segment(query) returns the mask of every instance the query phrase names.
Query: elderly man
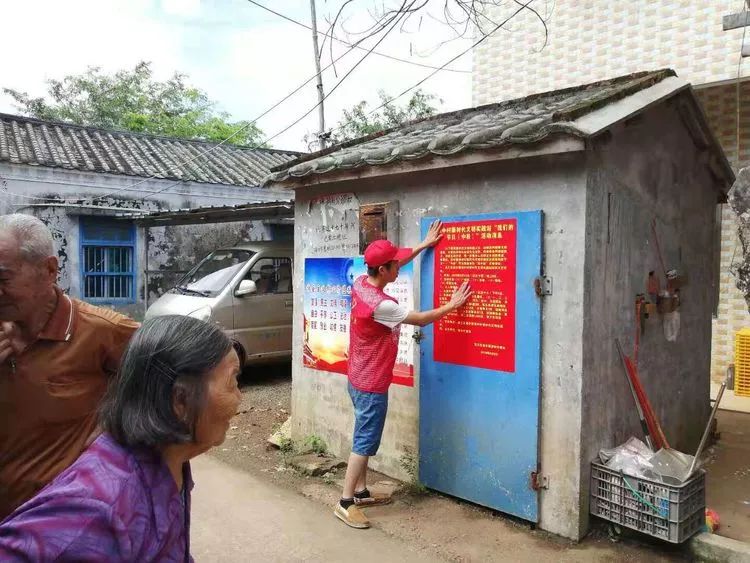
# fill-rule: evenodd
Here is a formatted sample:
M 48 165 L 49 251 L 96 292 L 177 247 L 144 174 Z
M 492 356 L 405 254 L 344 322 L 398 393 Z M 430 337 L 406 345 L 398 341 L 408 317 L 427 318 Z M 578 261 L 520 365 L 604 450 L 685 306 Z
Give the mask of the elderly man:
M 54 254 L 52 235 L 44 224 L 32 215 L 13 214 L 0 216 L 0 521 L 35 494 L 78 457 L 97 433 L 96 411 L 110 376 L 116 371 L 123 349 L 139 324 L 122 315 L 69 298 L 57 287 L 58 261 Z

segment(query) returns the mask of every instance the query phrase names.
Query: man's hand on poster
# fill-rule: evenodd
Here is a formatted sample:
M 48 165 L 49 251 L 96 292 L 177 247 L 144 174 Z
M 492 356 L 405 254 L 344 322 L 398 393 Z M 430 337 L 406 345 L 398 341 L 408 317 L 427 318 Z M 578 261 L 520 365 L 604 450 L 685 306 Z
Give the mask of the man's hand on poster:
M 423 242 L 422 243 L 422 248 L 430 248 L 435 246 L 439 243 L 443 236 L 442 231 L 442 222 L 439 220 L 435 220 L 431 225 Z
M 442 222 L 439 220 L 435 220 L 431 225 L 424 240 L 417 246 L 413 248 L 410 256 L 400 261 L 400 265 L 403 266 L 411 262 L 418 255 L 423 251 L 427 249 L 435 246 L 439 243 L 443 236 L 442 232 Z
M 20 338 L 20 334 L 16 325 L 11 322 L 0 322 L 0 364 L 1 364 L 8 360 L 11 356 L 19 354 L 23 348 Z
M 472 293 L 469 282 L 470 281 L 466 280 L 460 286 L 456 288 L 448 304 L 451 309 L 454 310 L 461 308 L 468 300 L 471 297 Z

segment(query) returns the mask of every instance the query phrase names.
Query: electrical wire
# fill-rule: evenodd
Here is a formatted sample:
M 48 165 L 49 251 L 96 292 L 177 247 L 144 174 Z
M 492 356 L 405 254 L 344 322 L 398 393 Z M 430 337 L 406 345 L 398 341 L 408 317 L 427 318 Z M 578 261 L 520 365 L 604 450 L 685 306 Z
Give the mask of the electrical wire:
M 276 11 L 254 0 L 246 0 L 250 3 L 287 21 L 294 24 L 309 30 L 313 31 L 312 27 L 304 23 Z M 435 69 L 438 67 L 397 57 L 376 51 L 373 51 L 373 54 L 396 61 L 424 68 Z M 354 46 L 365 51 L 365 47 L 360 47 L 338 38 L 333 35 L 326 32 L 318 31 L 318 34 L 336 41 L 340 43 L 351 47 Z M 448 72 L 465 73 L 471 74 L 471 70 L 445 68 L 444 70 Z
M 528 0 L 503 21 L 475 42 L 471 46 L 438 67 L 430 67 L 435 69 L 416 83 L 372 110 L 367 115 L 371 115 L 418 87 L 449 65 L 465 55 L 487 39 L 536 0 Z M 300 117 L 280 131 L 269 137 L 254 147 L 246 147 L 250 150 L 260 148 L 266 143 L 276 138 L 296 125 L 311 113 L 337 89 L 351 74 L 382 42 L 396 26 L 405 14 L 394 19 L 391 26 L 375 44 L 334 86 L 324 97 Z M 169 169 L 170 172 L 205 156 L 225 143 L 262 117 L 280 105 L 318 76 L 317 72 L 294 90 L 264 112 L 224 140 L 192 158 Z M 93 198 L 92 201 L 100 200 L 130 189 L 157 177 L 153 175 L 129 186 Z M 168 185 L 140 199 L 142 201 L 164 192 L 170 188 L 183 183 L 183 179 Z M 358 47 L 359 41 L 350 47 L 347 51 L 327 65 L 323 70 L 329 68 L 336 62 Z M 331 132 L 343 129 L 350 121 L 331 130 Z M 60 200 L 56 203 L 67 203 L 71 201 L 78 201 L 82 198 L 77 198 L 72 200 Z M 35 196 L 24 196 L 31 198 Z
M 181 168 L 197 160 L 206 156 L 220 147 L 254 124 L 260 119 L 268 114 L 301 90 L 311 82 L 318 77 L 317 72 L 310 77 L 285 96 L 220 142 L 186 160 L 168 168 L 167 172 L 169 173 L 177 171 Z M 93 198 L 92 201 L 104 199 L 127 189 L 131 189 L 158 177 L 155 175 L 151 175 L 124 188 L 121 188 Z M 357 44 L 355 44 L 333 60 L 320 71 L 322 72 L 333 66 L 337 62 L 342 59 L 354 50 Z M 275 136 L 265 140 L 255 146 L 245 148 L 250 150 L 261 149 L 265 143 L 281 134 L 278 132 Z M 180 180 L 173 185 L 181 184 L 184 180 Z M 30 198 L 33 196 L 25 196 Z M 76 198 L 76 201 L 81 198 Z
M 500 29 L 514 17 L 536 0 L 529 0 L 522 5 L 502 22 L 496 25 L 489 33 L 485 34 L 468 48 L 452 58 L 416 83 L 395 96 L 386 101 L 366 114 L 366 116 L 370 116 L 411 91 L 419 87 L 439 72 L 445 67 L 468 53 Z M 345 128 L 351 121 L 348 121 L 331 130 L 331 133 Z
M 262 144 L 265 144 L 276 138 L 296 125 L 300 122 L 316 109 L 337 90 L 340 85 L 348 78 L 369 55 L 373 53 L 375 48 L 382 43 L 406 14 L 401 14 L 392 21 L 390 28 L 385 31 L 372 48 L 368 49 L 361 59 L 357 61 L 327 93 L 321 99 L 302 115 L 284 128 L 276 133 L 272 136 L 265 139 Z M 181 182 L 179 182 L 166 186 L 160 190 L 141 199 L 143 201 L 158 194 Z

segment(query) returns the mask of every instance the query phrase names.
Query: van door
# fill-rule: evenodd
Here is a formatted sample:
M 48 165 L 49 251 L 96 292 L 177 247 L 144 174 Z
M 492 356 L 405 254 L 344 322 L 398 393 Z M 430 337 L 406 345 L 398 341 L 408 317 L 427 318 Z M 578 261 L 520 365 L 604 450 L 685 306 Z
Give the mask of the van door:
M 234 336 L 245 348 L 248 360 L 263 358 L 283 357 L 291 354 L 293 300 L 292 295 L 292 259 L 288 256 L 260 256 L 247 271 L 242 279 L 252 280 L 256 285 L 256 293 L 239 297 L 233 294 L 234 312 Z

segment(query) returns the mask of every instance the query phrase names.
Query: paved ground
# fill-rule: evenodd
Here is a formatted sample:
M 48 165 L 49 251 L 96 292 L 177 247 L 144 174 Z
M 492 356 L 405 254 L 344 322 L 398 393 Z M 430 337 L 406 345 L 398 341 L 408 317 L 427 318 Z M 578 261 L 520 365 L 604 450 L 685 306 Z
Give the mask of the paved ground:
M 267 482 L 210 457 L 202 456 L 192 463 L 194 478 L 196 482 L 193 499 L 192 553 L 197 562 L 300 561 L 384 562 L 399 561 L 427 562 L 435 559 L 408 549 L 408 545 L 390 537 L 380 530 L 351 530 L 333 517 L 331 509 L 307 499 L 289 490 Z

